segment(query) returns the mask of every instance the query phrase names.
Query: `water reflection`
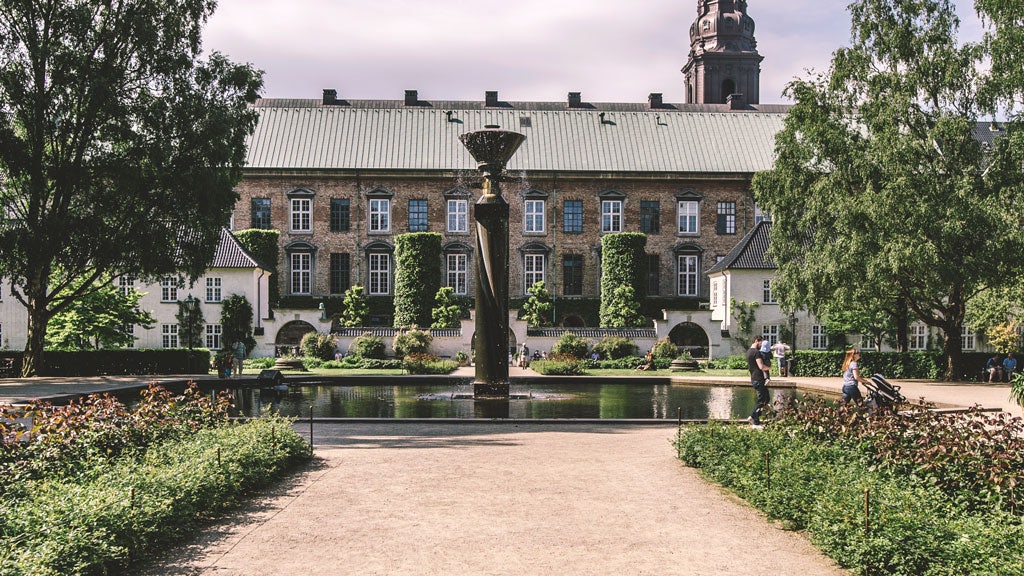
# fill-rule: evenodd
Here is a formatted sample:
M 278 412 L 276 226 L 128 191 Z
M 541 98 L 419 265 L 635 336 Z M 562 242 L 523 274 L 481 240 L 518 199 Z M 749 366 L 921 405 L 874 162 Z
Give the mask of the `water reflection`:
M 750 387 L 712 387 L 663 384 L 651 385 L 592 383 L 572 384 L 522 387 L 512 386 L 512 398 L 508 401 L 476 401 L 471 398 L 469 388 L 444 385 L 358 386 L 328 385 L 293 387 L 283 392 L 267 389 L 234 389 L 237 415 L 253 416 L 268 408 L 286 416 L 308 417 L 311 405 L 314 417 L 369 418 L 506 418 L 529 419 L 675 419 L 679 409 L 683 419 L 726 419 L 747 418 L 757 399 Z M 793 390 L 771 390 L 773 401 L 795 394 Z

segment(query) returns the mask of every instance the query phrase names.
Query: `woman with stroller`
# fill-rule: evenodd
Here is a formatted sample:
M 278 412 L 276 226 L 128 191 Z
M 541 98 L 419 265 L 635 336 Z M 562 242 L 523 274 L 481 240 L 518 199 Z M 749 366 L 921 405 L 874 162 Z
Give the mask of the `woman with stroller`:
M 859 364 L 860 352 L 855 349 L 848 349 L 845 355 L 842 367 L 842 376 L 843 380 L 842 393 L 842 398 L 844 403 L 848 403 L 852 400 L 859 403 L 863 401 L 863 397 L 859 389 L 858 383 L 862 383 L 869 387 L 871 382 L 861 376 Z

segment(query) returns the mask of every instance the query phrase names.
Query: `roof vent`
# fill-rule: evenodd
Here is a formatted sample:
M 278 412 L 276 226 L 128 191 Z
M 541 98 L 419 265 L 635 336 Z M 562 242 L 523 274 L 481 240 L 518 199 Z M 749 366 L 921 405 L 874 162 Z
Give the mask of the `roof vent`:
M 405 90 L 404 104 L 407 106 L 417 106 L 419 102 L 417 90 Z
M 485 91 L 485 106 L 490 107 L 494 107 L 499 105 L 498 95 L 498 91 Z
M 333 105 L 337 104 L 337 90 L 333 89 L 323 89 L 322 104 L 325 105 Z
M 729 94 L 726 100 L 727 105 L 728 103 L 729 110 L 740 110 L 745 109 L 745 100 L 743 94 L 733 93 L 735 94 Z
M 653 109 L 662 108 L 663 106 L 663 93 L 650 93 L 648 97 L 649 104 L 649 108 Z
M 582 106 L 581 93 L 579 92 L 568 92 L 568 108 L 579 108 Z

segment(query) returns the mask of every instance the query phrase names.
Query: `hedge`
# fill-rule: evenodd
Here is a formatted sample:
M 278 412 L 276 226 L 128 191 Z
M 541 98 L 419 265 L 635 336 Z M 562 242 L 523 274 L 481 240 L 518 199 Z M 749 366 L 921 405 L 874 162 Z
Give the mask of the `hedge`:
M 415 232 L 395 236 L 395 242 L 394 321 L 396 327 L 416 326 L 426 327 L 432 325 L 432 313 L 435 296 L 441 284 L 440 262 L 442 257 L 441 242 L 441 234 L 429 232 Z
M 210 350 L 203 348 L 177 349 L 132 349 L 69 351 L 46 351 L 43 358 L 43 365 L 39 375 L 54 376 L 142 375 L 161 374 L 208 374 L 210 363 Z M 23 353 L 19 352 L 0 353 L 0 358 L 14 358 L 14 370 L 16 374 L 20 373 L 21 360 Z

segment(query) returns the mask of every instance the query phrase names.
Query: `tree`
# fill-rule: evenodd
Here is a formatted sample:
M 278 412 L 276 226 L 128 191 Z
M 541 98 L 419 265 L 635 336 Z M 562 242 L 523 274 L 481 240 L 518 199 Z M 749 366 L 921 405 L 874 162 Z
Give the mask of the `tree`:
M 360 285 L 353 285 L 343 294 L 343 304 L 344 308 L 339 317 L 339 323 L 345 327 L 359 327 L 364 326 L 369 313 L 369 309 L 367 298 L 364 293 L 364 287 Z
M 529 297 L 523 304 L 522 317 L 528 325 L 537 327 L 550 326 L 553 308 L 552 298 L 550 292 L 546 290 L 546 286 L 544 281 L 538 281 L 532 285 L 528 291 Z
M 781 300 L 790 308 L 807 308 L 817 314 L 830 305 L 881 309 L 899 300 L 917 319 L 942 331 L 947 364 L 944 377 L 952 379 L 961 373 L 961 335 L 967 303 L 980 291 L 1013 282 L 1024 272 L 1024 234 L 1019 224 L 1024 219 L 1021 170 L 1022 155 L 1015 124 L 1007 125 L 1007 134 L 984 147 L 974 136 L 981 117 L 990 111 L 981 107 L 983 46 L 957 43 L 958 22 L 950 0 L 858 0 L 851 4 L 852 46 L 836 50 L 827 75 L 790 83 L 785 91 L 795 102 L 776 141 L 776 162 L 772 170 L 756 174 L 752 184 L 757 200 L 773 217 L 770 255 L 780 268 L 776 278 Z
M 125 327 L 136 325 L 149 329 L 156 321 L 149 312 L 140 309 L 138 302 L 142 294 L 133 289 L 124 292 L 110 283 L 99 281 L 97 286 L 53 316 L 48 324 L 46 336 L 47 349 L 72 350 L 83 350 L 126 347 L 134 341 L 134 336 Z
M 168 275 L 198 278 L 212 258 L 220 233 L 238 196 L 231 190 L 242 174 L 246 138 L 255 127 L 256 113 L 250 107 L 262 85 L 261 74 L 246 65 L 235 65 L 216 52 L 201 62 L 200 30 L 216 4 L 202 0 L 71 0 L 60 2 L 13 0 L 0 3 L 0 212 L 0 276 L 11 280 L 13 296 L 28 310 L 28 334 L 21 374 L 34 376 L 41 366 L 45 336 L 49 319 L 95 288 L 97 279 L 124 275 L 151 280 Z
M 440 287 L 441 279 L 439 263 L 442 255 L 440 233 L 417 232 L 398 235 L 395 239 L 395 257 L 396 263 L 394 297 L 394 327 L 404 327 L 414 325 L 428 326 L 432 321 L 433 299 Z
M 640 233 L 616 233 L 602 236 L 600 326 L 605 327 L 627 327 L 643 325 L 644 319 L 639 312 L 639 301 L 646 295 L 647 260 L 645 251 L 647 236 Z
M 229 350 L 235 342 L 242 341 L 245 345 L 248 354 L 257 346 L 253 333 L 252 321 L 253 317 L 253 308 L 244 295 L 234 294 L 223 300 L 221 307 L 222 349 Z
M 462 308 L 455 299 L 453 287 L 446 286 L 440 288 L 435 295 L 435 306 L 432 312 L 432 327 L 437 329 L 456 328 L 459 326 L 462 315 Z
M 178 324 L 179 346 L 189 348 L 204 347 L 203 337 L 205 330 L 205 319 L 198 301 L 194 297 L 188 296 L 192 299 L 193 311 L 188 310 L 189 303 L 186 301 L 178 301 L 178 311 L 175 316 Z

